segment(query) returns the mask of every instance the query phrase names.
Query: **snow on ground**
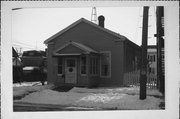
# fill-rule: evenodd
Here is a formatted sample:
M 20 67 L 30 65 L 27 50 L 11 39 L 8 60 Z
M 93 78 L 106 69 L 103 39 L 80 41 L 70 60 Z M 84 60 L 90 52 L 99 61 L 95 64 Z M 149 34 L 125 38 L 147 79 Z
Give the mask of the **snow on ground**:
M 85 92 L 92 93 L 111 93 L 109 92 L 123 93 L 131 95 L 139 95 L 139 91 L 140 92 L 138 87 L 124 87 L 118 88 L 120 87 L 116 88 L 98 88 L 94 89 L 84 88 L 80 88 L 76 87 L 71 90 L 69 91 L 74 92 L 81 93 Z M 147 95 L 152 96 L 162 96 L 162 92 L 161 94 L 158 90 L 152 89 L 147 89 Z
M 27 82 L 15 83 L 14 82 L 13 87 L 17 87 L 30 86 L 41 85 L 41 82 L 37 81 L 39 82 Z M 46 83 L 47 85 L 47 82 Z
M 59 92 L 47 89 L 48 90 L 42 90 L 44 91 L 32 93 L 28 95 L 19 101 L 22 102 L 36 103 L 45 104 L 52 104 L 67 105 L 72 105 L 75 101 L 79 99 L 79 97 L 84 97 L 88 95 L 87 93 L 85 94 L 80 93 L 66 92 Z
M 14 98 L 19 97 L 21 97 L 33 92 L 45 90 L 43 89 L 52 89 L 55 87 L 52 85 L 47 85 L 41 86 L 43 85 L 37 85 L 35 86 L 19 86 L 15 87 L 14 85 L 13 90 L 13 96 Z
M 69 106 L 88 107 L 92 108 L 113 109 L 133 109 L 131 110 L 140 109 L 159 109 L 159 104 L 163 101 L 159 98 L 156 98 L 152 96 L 147 96 L 147 100 L 139 100 L 139 96 L 136 88 L 100 88 L 96 89 L 78 88 L 76 87 L 74 88 L 68 92 L 59 92 L 48 89 L 43 90 L 41 91 L 32 93 L 26 96 L 20 100 L 16 100 L 16 102 L 24 102 L 42 104 L 53 104 Z M 156 90 L 151 92 L 152 93 L 148 93 L 151 95 L 155 94 L 156 96 L 157 94 Z
M 153 96 L 148 96 L 146 100 L 139 100 L 139 96 L 137 95 L 118 94 L 116 94 L 108 93 L 106 94 L 97 94 L 89 95 L 80 99 L 77 104 L 79 106 L 83 106 L 85 105 L 87 107 L 98 107 L 102 108 L 119 109 L 123 109 L 127 110 L 127 109 L 131 110 L 142 109 L 159 109 L 159 105 L 161 101 L 160 99 L 152 97 Z

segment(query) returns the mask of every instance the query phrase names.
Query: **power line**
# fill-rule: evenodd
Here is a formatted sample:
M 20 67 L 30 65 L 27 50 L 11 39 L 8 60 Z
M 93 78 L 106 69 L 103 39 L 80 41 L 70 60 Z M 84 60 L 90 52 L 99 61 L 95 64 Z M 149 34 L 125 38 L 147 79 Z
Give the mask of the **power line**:
M 34 46 L 28 44 L 16 41 L 13 42 L 16 43 L 27 46 L 34 47 L 36 46 L 32 45 Z
M 36 45 L 35 46 L 24 43 L 16 41 L 14 41 L 13 44 L 17 46 L 24 47 L 26 47 L 27 49 L 27 47 L 31 49 L 36 49 L 37 51 L 37 47 L 39 49 L 45 49 L 45 47 L 41 47 Z
M 136 26 L 135 37 L 135 41 L 137 45 L 138 43 L 138 30 L 139 26 L 138 28 L 140 22 L 140 18 L 139 17 L 141 9 L 140 7 L 138 13 L 136 20 L 137 20 Z
M 17 44 L 13 44 L 13 46 L 20 47 L 21 48 L 34 49 L 34 48 L 26 46 L 19 45 Z

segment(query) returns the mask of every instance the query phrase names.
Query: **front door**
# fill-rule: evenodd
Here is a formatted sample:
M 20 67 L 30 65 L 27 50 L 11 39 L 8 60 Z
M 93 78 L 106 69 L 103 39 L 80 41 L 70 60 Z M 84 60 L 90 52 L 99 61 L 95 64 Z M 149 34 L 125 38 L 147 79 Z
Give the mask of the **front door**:
M 69 83 L 73 84 L 77 83 L 77 62 L 76 58 L 66 58 L 65 61 L 65 83 Z

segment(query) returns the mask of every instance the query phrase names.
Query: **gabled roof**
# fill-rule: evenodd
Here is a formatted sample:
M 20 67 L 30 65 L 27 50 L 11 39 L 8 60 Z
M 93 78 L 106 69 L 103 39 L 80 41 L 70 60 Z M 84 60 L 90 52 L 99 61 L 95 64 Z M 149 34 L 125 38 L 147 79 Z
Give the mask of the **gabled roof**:
M 72 28 L 79 24 L 79 23 L 83 22 L 88 24 L 99 29 L 108 33 L 112 35 L 117 37 L 118 39 L 125 40 L 126 38 L 126 37 L 112 31 L 105 28 L 101 27 L 98 25 L 94 23 L 83 18 L 82 18 L 78 20 L 67 27 L 59 32 L 52 36 L 43 42 L 46 44 L 47 44 L 55 38 L 60 35 Z
M 70 45 L 72 45 L 82 50 L 82 52 L 83 50 L 85 54 L 93 53 L 97 53 L 99 52 L 83 44 L 72 41 L 71 41 L 67 43 L 61 47 L 54 51 L 54 55 L 60 55 L 58 52 L 62 50 Z

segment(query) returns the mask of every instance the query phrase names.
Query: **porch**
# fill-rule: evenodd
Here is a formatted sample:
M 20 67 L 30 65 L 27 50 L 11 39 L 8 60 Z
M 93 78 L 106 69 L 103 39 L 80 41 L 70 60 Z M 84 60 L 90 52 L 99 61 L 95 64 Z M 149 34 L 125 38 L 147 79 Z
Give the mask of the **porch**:
M 71 41 L 54 51 L 53 56 L 54 65 L 55 83 L 58 86 L 83 86 L 94 87 L 98 86 L 99 82 L 99 73 L 100 67 L 99 69 L 100 54 L 95 50 L 89 47 L 82 44 L 75 42 Z

